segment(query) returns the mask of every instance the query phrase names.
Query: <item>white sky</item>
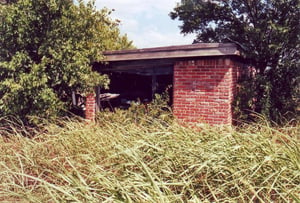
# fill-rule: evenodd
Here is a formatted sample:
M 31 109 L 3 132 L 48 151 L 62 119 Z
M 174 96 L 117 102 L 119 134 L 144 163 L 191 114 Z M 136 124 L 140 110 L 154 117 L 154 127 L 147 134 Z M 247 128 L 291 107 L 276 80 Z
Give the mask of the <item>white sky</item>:
M 191 44 L 196 36 L 192 35 L 183 36 L 185 35 L 180 34 L 180 30 L 178 27 L 182 22 L 172 20 L 168 15 L 173 9 L 180 0 L 96 0 L 96 7 L 100 9 L 105 7 L 116 10 L 111 14 L 111 17 L 121 20 L 121 24 L 120 27 L 122 34 L 127 34 L 128 38 L 133 41 L 134 45 L 138 48 L 154 47 L 163 46 L 176 45 Z

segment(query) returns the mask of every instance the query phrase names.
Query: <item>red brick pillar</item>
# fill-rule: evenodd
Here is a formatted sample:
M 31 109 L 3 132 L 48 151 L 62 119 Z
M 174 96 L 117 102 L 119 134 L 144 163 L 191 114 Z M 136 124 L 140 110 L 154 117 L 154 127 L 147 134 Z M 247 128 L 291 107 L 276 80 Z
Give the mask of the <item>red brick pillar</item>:
M 95 95 L 94 93 L 90 93 L 86 95 L 86 104 L 85 117 L 87 120 L 94 121 L 95 119 L 96 103 L 95 99 Z
M 239 70 L 231 58 L 201 58 L 196 60 L 182 61 L 176 63 L 174 67 L 174 99 L 173 108 L 174 114 L 180 121 L 190 123 L 205 123 L 213 125 L 232 124 L 232 103 L 234 98 L 237 79 L 237 70 Z

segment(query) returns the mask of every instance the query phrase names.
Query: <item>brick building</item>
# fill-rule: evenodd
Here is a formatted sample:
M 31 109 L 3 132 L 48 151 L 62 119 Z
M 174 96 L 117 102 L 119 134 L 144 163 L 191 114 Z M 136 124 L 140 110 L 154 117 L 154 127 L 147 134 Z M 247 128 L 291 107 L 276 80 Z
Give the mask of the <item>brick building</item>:
M 172 89 L 171 96 L 174 115 L 180 122 L 197 123 L 206 123 L 214 125 L 225 124 L 232 124 L 233 119 L 232 112 L 232 104 L 236 91 L 236 85 L 239 72 L 241 66 L 239 52 L 235 44 L 227 43 L 199 43 L 199 44 L 141 49 L 120 51 L 111 51 L 103 53 L 105 54 L 108 65 L 99 64 L 95 66 L 97 70 L 103 73 L 109 74 L 111 78 L 112 91 L 120 93 L 122 101 L 122 95 L 131 99 L 138 98 L 143 98 L 148 101 L 154 93 L 161 93 L 165 87 L 172 85 Z M 95 107 L 95 100 L 93 95 L 88 98 L 89 107 L 87 105 L 87 119 L 93 119 Z

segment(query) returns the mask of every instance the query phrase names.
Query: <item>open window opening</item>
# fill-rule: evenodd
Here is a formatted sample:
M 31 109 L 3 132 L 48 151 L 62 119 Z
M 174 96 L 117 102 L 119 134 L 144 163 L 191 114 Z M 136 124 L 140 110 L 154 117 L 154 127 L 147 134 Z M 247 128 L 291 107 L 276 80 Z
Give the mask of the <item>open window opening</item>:
M 101 72 L 109 75 L 111 81 L 109 90 L 103 90 L 105 89 L 98 90 L 99 95 L 103 95 L 107 94 L 114 95 L 119 95 L 112 99 L 105 101 L 98 101 L 100 109 L 110 108 L 112 111 L 115 107 L 123 109 L 127 109 L 133 102 L 142 104 L 146 104 L 151 102 L 154 98 L 156 94 L 161 94 L 165 93 L 169 94 L 170 102 L 169 100 L 169 105 L 172 105 L 173 95 L 173 66 L 168 67 L 157 67 L 142 69 L 131 69 L 117 70 L 107 71 Z

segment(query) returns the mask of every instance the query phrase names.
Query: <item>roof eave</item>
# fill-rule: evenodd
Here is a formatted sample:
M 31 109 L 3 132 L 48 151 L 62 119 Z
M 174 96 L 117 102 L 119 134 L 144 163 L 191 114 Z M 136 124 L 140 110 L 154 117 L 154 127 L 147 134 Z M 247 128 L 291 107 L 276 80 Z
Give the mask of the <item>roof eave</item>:
M 113 51 L 109 51 L 102 53 L 106 56 L 106 61 L 110 62 L 115 61 L 141 60 L 152 59 L 180 58 L 184 58 L 208 56 L 230 56 L 234 55 L 239 57 L 240 53 L 238 50 L 236 45 L 231 43 L 199 43 L 201 44 L 185 45 L 177 46 L 159 47 L 155 48 L 137 49 L 133 50 Z

